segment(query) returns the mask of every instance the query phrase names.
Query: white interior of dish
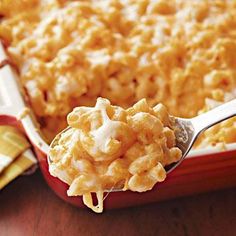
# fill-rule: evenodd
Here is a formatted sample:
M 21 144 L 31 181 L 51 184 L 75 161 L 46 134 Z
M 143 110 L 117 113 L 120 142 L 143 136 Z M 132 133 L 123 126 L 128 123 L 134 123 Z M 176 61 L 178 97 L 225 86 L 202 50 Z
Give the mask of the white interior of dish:
M 8 115 L 12 116 L 17 117 L 19 114 L 26 106 L 23 100 L 20 89 L 21 89 L 17 81 L 18 81 L 17 75 L 13 71 L 10 66 L 4 66 L 0 71 L 0 115 Z M 43 140 L 40 135 L 37 131 L 36 125 L 28 115 L 22 121 L 23 126 L 26 130 L 26 132 L 29 136 L 30 140 L 46 153 L 48 152 L 48 146 Z M 187 157 L 190 158 L 197 157 L 210 154 L 212 155 L 223 152 L 222 147 L 209 147 L 195 150 L 191 150 Z M 0 42 L 0 61 L 1 61 L 7 58 L 3 47 Z M 236 150 L 236 143 L 234 143 L 225 145 L 225 151 Z

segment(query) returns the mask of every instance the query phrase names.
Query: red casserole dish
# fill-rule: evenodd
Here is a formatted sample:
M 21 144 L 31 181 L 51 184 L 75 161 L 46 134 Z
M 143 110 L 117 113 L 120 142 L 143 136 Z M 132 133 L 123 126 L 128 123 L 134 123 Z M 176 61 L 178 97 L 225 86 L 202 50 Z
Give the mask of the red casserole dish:
M 116 208 L 139 205 L 182 196 L 223 188 L 231 187 L 236 185 L 236 158 L 233 157 L 236 155 L 236 144 L 231 144 L 226 146 L 226 150 L 222 151 L 215 148 L 203 149 L 191 152 L 183 163 L 173 172 L 168 175 L 167 180 L 157 185 L 150 191 L 143 193 L 137 193 L 129 191 L 123 192 L 111 192 L 105 201 L 105 208 Z M 27 107 L 23 99 L 21 86 L 18 82 L 17 76 L 9 65 L 7 64 L 0 69 L 0 124 L 9 125 L 13 125 L 19 127 L 28 137 L 35 149 L 41 171 L 46 181 L 52 190 L 61 198 L 67 202 L 79 207 L 83 207 L 82 197 L 68 197 L 66 192 L 69 186 L 56 178 L 51 176 L 48 170 L 47 155 L 49 148 L 48 144 L 43 140 L 32 112 L 25 112 Z M 7 58 L 1 45 L 0 46 L 0 62 L 5 61 Z M 22 117 L 19 119 L 16 117 Z

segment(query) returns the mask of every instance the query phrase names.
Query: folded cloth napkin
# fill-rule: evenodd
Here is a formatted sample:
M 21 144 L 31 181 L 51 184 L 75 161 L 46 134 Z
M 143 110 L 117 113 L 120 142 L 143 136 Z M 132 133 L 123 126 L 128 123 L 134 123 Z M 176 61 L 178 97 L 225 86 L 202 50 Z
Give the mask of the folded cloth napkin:
M 9 126 L 0 126 L 0 173 L 22 153 L 28 148 L 30 147 L 30 144 L 22 134 L 22 133 L 17 130 L 16 128 Z
M 13 127 L 9 126 L 0 126 L 0 190 L 10 182 L 20 175 L 25 171 L 36 164 L 37 160 L 33 153 L 30 149 L 30 144 L 27 140 L 23 133 Z

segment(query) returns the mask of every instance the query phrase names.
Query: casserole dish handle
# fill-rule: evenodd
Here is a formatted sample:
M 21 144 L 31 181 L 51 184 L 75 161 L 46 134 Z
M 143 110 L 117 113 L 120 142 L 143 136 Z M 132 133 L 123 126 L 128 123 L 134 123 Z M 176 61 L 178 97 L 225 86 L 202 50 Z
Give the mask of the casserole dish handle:
M 24 100 L 24 93 L 23 89 L 18 80 L 18 77 L 15 72 L 10 65 L 6 64 L 0 69 L 0 125 L 12 125 L 16 126 L 24 131 L 30 140 L 32 144 L 45 154 L 47 154 L 49 149 L 48 145 L 42 137 L 39 127 L 33 114 L 26 104 Z M 7 60 L 7 56 L 4 51 L 3 47 L 0 43 L 0 62 L 6 60 Z

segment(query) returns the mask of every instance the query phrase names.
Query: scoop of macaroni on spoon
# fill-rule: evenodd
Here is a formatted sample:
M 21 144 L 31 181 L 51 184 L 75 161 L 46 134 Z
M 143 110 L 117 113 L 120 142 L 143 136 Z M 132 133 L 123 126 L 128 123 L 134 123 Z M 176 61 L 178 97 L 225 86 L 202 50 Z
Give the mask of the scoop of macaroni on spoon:
M 69 127 L 56 136 L 52 143 L 48 158 L 50 173 L 68 184 L 69 188 L 67 192 L 68 196 L 83 196 L 84 203 L 95 212 L 103 212 L 103 192 L 128 190 L 140 192 L 144 192 L 152 189 L 156 183 L 164 181 L 166 176 L 170 172 L 182 162 L 191 148 L 198 135 L 204 130 L 219 122 L 236 115 L 236 100 L 231 101 L 197 117 L 190 119 L 175 118 L 169 115 L 165 106 L 159 104 L 152 108 L 147 103 L 145 99 L 140 100 L 134 106 L 127 109 L 111 105 L 107 99 L 102 98 L 98 98 L 95 107 L 77 107 L 68 115 L 67 119 Z M 97 193 L 98 205 L 94 207 L 91 193 Z

